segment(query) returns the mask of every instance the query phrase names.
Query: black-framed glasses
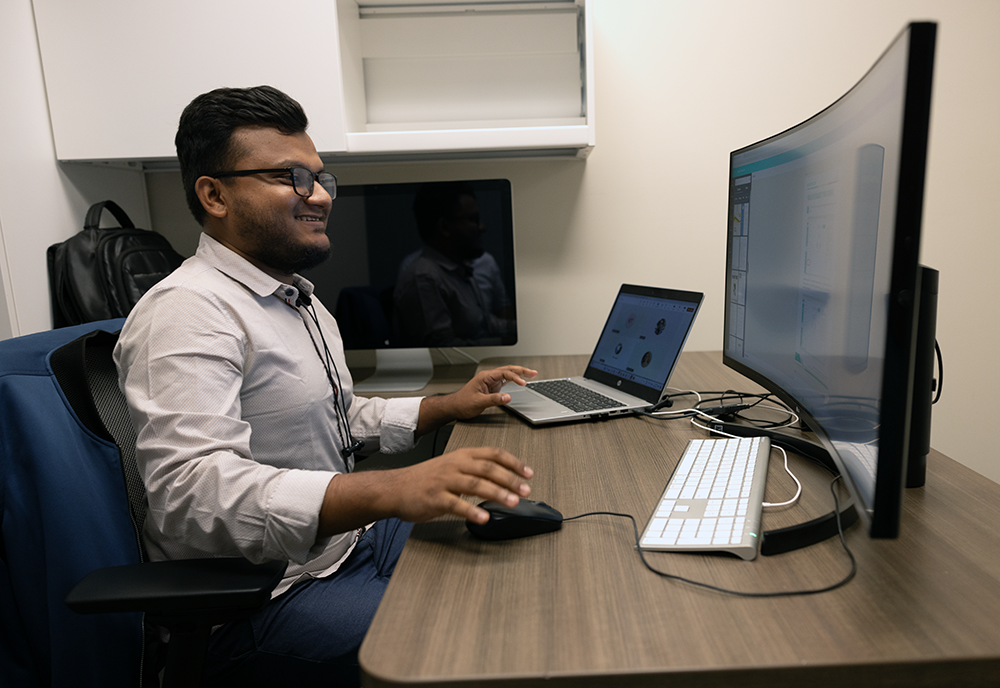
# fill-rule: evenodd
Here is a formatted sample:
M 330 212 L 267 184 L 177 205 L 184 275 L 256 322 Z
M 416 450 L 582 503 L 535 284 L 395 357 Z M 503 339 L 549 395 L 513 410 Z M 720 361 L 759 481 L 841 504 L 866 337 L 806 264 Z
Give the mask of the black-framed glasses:
M 287 173 L 293 185 L 294 192 L 301 197 L 308 198 L 312 196 L 314 189 L 314 183 L 318 181 L 333 200 L 337 196 L 337 180 L 334 174 L 325 171 L 317 173 L 303 167 L 290 167 L 286 168 L 273 168 L 218 172 L 211 177 L 218 178 L 249 176 L 257 174 L 266 174 Z

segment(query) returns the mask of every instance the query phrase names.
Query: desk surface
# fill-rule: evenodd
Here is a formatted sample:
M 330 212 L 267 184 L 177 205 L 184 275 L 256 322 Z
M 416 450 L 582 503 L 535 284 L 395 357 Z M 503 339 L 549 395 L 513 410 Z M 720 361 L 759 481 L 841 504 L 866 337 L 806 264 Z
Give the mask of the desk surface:
M 631 524 L 625 519 L 597 515 L 566 523 L 560 532 L 493 544 L 472 539 L 459 519 L 444 518 L 416 526 L 359 654 L 366 687 L 410 684 L 487 685 L 611 685 L 756 686 L 830 685 L 957 686 L 997 685 L 1000 672 L 1000 486 L 932 450 L 925 487 L 906 491 L 900 539 L 870 541 L 857 524 L 846 535 L 858 562 L 858 575 L 843 588 L 817 595 L 769 599 L 750 599 L 721 594 L 657 576 L 643 567 L 635 550 Z M 636 417 L 534 429 L 498 408 L 455 428 L 448 449 L 489 444 L 511 450 L 535 469 L 532 498 L 546 501 L 567 516 L 600 510 L 632 513 L 643 526 L 687 440 L 705 435 L 686 421 L 662 422 Z M 748 562 L 725 556 L 651 553 L 646 556 L 661 570 L 741 591 L 769 591 L 824 587 L 841 579 L 849 569 L 848 559 L 836 538 L 802 550 Z M 764 511 L 762 526 L 767 530 L 807 520 L 833 509 L 829 475 L 794 456 L 791 465 L 805 486 L 799 505 Z M 686 390 L 755 389 L 747 380 L 723 367 L 719 353 L 694 352 L 684 354 L 671 383 Z M 547 377 L 579 373 L 583 357 L 539 357 L 522 361 Z M 786 500 L 795 490 L 778 460 L 771 460 L 765 500 Z

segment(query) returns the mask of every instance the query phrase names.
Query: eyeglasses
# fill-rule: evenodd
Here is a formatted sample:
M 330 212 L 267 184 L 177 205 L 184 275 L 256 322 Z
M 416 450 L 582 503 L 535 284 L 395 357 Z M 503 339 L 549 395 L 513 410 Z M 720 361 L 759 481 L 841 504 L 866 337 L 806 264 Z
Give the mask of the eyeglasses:
M 276 168 L 230 171 L 218 173 L 210 176 L 217 178 L 250 176 L 257 174 L 266 174 L 287 173 L 292 183 L 294 192 L 301 197 L 310 199 L 314 190 L 314 184 L 317 180 L 333 200 L 337 196 L 337 179 L 332 173 L 326 172 L 315 173 L 304 167 L 289 167 L 287 168 Z

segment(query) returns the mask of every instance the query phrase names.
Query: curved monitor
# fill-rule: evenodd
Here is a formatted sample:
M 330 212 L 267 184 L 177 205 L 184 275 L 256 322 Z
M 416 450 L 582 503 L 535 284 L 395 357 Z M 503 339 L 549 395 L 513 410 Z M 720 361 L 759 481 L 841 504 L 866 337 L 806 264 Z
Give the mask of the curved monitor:
M 936 25 L 914 22 L 899 35 L 860 82 L 834 104 L 796 127 L 731 153 L 730 170 L 724 362 L 769 389 L 797 409 L 825 446 L 839 468 L 871 537 L 897 536 L 909 440 L 919 299 L 919 247 Z
M 398 183 L 339 186 L 327 229 L 333 249 L 330 260 L 302 274 L 315 285 L 315 292 L 336 317 L 346 350 L 377 349 L 378 367 L 375 381 L 364 381 L 355 387 L 361 391 L 412 390 L 422 388 L 433 372 L 428 348 L 514 345 L 517 339 L 511 183 L 502 179 L 410 183 Z

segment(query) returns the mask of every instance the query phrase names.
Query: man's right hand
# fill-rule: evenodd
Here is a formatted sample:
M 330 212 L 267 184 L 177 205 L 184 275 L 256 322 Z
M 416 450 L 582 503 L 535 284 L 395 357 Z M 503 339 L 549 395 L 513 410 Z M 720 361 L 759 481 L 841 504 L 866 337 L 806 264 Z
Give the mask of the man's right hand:
M 468 496 L 513 505 L 521 498 L 530 495 L 530 488 L 525 481 L 532 477 L 534 471 L 509 453 L 499 448 L 463 448 L 402 469 L 354 473 L 335 476 L 328 485 L 321 512 L 317 538 L 346 532 L 383 518 L 396 517 L 406 521 L 421 522 L 446 514 L 452 514 L 477 523 L 485 523 L 488 519 L 487 512 L 461 497 Z

